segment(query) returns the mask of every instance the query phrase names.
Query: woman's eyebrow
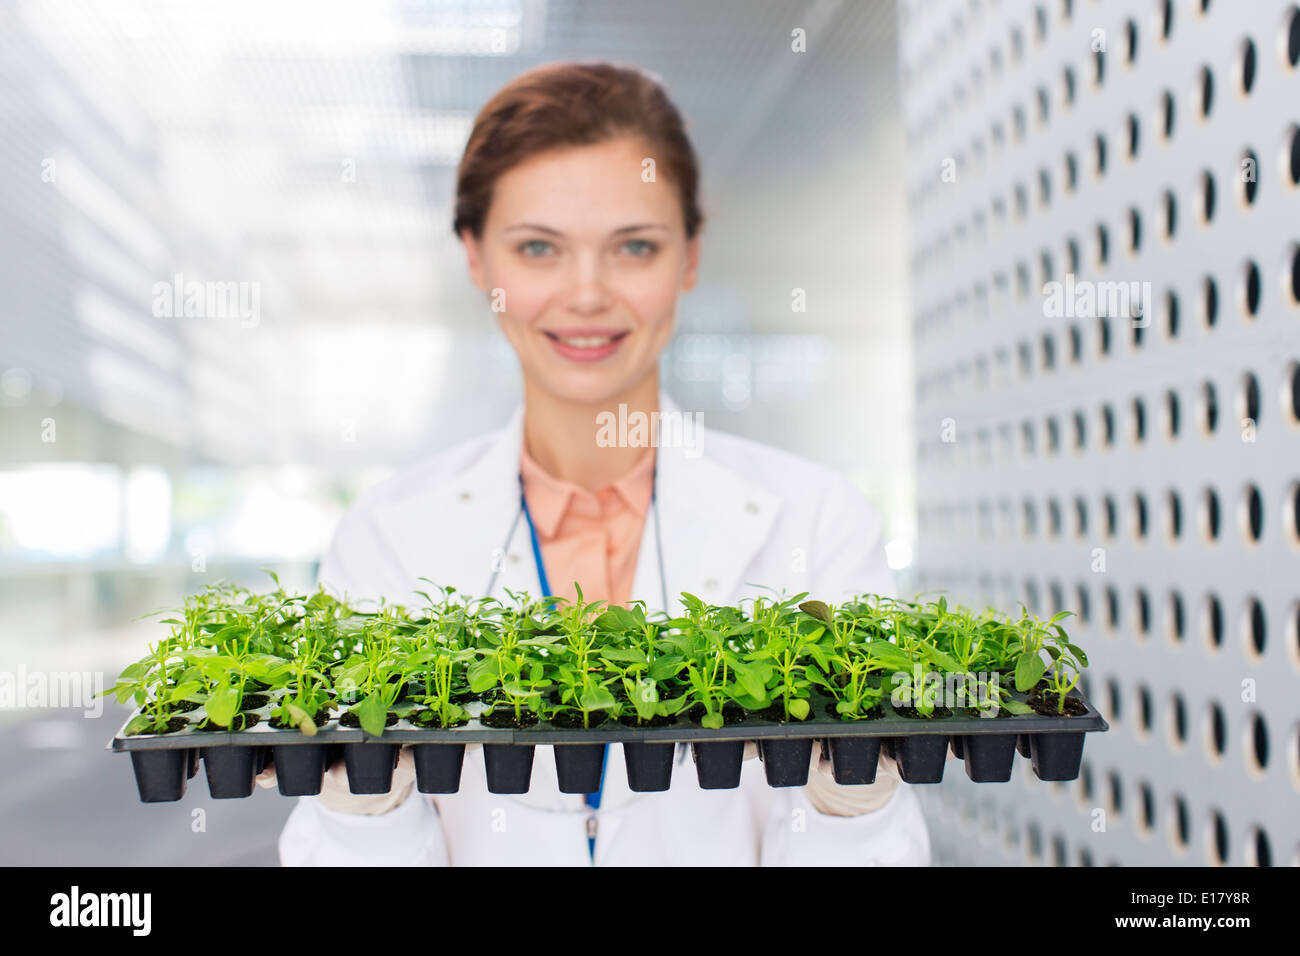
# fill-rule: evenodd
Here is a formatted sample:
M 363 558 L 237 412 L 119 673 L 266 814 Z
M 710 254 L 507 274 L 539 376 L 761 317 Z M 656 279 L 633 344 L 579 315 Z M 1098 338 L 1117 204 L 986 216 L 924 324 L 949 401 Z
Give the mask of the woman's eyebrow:
M 505 228 L 502 232 L 508 232 L 516 230 L 533 230 L 557 236 L 563 236 L 562 232 L 543 225 L 531 223 L 518 223 Z M 659 223 L 641 223 L 621 227 L 615 230 L 613 234 L 619 234 L 649 229 L 659 229 L 666 230 L 670 228 L 667 224 Z

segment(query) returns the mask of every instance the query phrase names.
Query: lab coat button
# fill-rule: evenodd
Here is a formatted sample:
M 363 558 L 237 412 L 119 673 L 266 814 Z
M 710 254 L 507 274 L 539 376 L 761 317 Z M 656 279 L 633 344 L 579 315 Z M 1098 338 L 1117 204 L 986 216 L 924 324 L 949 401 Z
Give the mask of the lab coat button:
M 509 556 L 509 561 L 513 564 L 518 564 L 520 560 L 519 554 L 515 553 L 511 553 Z
M 468 491 L 462 491 L 460 495 L 460 501 L 467 501 L 471 500 L 471 493 Z
M 709 578 L 704 581 L 704 586 L 707 591 L 715 591 L 718 587 L 718 581 L 714 578 Z
M 745 509 L 748 514 L 757 514 L 759 510 L 758 505 L 752 501 L 746 502 Z

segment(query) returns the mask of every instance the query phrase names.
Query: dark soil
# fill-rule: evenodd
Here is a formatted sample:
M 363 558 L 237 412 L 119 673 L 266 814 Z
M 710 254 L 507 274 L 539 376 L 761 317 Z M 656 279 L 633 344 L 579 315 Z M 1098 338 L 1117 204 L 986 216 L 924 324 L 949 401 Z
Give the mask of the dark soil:
M 788 718 L 785 715 L 785 706 L 783 702 L 779 700 L 762 710 L 751 712 L 751 715 L 762 719 L 780 723 L 791 722 L 800 722 L 797 718 L 792 717 Z M 808 719 L 811 717 L 811 709 Z
M 451 703 L 462 704 L 478 699 L 478 695 L 473 692 L 468 690 L 459 691 L 450 695 L 449 700 Z
M 463 726 L 468 723 L 468 717 L 464 717 L 449 724 L 443 724 L 437 710 L 427 709 L 416 712 L 408 718 L 412 723 L 422 727 L 437 729 L 448 729 L 454 727 Z
M 339 724 L 342 726 L 355 729 L 360 727 L 360 719 L 353 711 L 346 711 L 339 717 Z M 385 721 L 385 728 L 394 725 L 398 719 L 397 715 L 392 713 L 387 713 Z
M 206 732 L 234 732 L 246 730 L 257 724 L 261 720 L 258 714 L 241 712 L 236 714 L 229 727 L 222 726 L 211 722 L 206 718 L 194 727 L 195 731 Z
M 883 708 L 878 704 L 865 711 L 861 716 L 855 717 L 846 717 L 838 713 L 835 701 L 830 701 L 825 708 L 826 715 L 835 720 L 872 720 L 881 718 L 884 714 Z
M 264 694 L 246 694 L 242 696 L 241 710 L 246 711 L 255 710 L 265 706 L 269 701 L 269 697 Z
M 201 705 L 197 702 L 181 700 L 170 705 L 173 711 L 177 713 L 187 713 L 196 709 Z
M 597 727 L 604 723 L 608 718 L 608 713 L 604 711 L 593 712 L 588 715 L 588 723 L 584 725 L 582 711 L 562 711 L 551 717 L 549 722 L 554 726 L 567 729 L 589 729 Z
M 914 719 L 923 719 L 921 720 L 944 718 L 952 716 L 952 710 L 946 707 L 940 706 L 935 707 L 931 716 L 927 717 L 910 705 L 895 708 L 896 712 L 902 716 Z
M 1064 711 L 1058 711 L 1059 700 L 1054 696 L 1049 697 L 1036 694 L 1027 700 L 1028 705 L 1039 715 L 1050 717 L 1065 717 L 1082 716 L 1088 713 L 1086 704 L 1079 698 L 1067 696 L 1064 703 Z
M 743 722 L 749 714 L 744 708 L 733 702 L 727 702 L 722 709 L 722 713 L 724 725 L 733 725 Z M 707 712 L 703 704 L 696 704 L 687 711 L 688 718 L 698 724 Z
M 506 696 L 500 687 L 492 687 L 478 695 L 478 699 L 490 707 L 497 703 L 508 703 Z
M 619 723 L 629 727 L 644 728 L 666 727 L 676 724 L 678 719 L 678 715 L 656 715 L 647 721 L 642 721 L 636 713 L 634 711 L 619 718 Z
M 955 710 L 956 716 L 968 718 L 982 718 L 980 708 L 974 707 L 960 707 Z M 996 719 L 1009 718 L 1015 716 L 1000 706 L 996 715 Z
M 171 734 L 183 730 L 189 725 L 189 721 L 184 716 L 173 716 L 168 719 L 165 729 L 161 733 L 164 734 Z M 159 733 L 151 728 L 146 728 L 132 735 L 150 735 Z
M 271 717 L 268 722 L 273 728 L 284 730 L 298 730 L 297 725 L 282 722 L 277 715 Z M 314 722 L 317 727 L 325 726 L 329 719 L 329 711 L 326 709 L 317 713 L 314 718 Z
M 511 707 L 492 709 L 480 716 L 479 720 L 484 726 L 496 729 L 521 729 L 533 726 L 539 722 L 538 716 L 531 711 L 523 710 L 518 721 L 516 721 L 514 709 Z
M 883 679 L 883 675 L 879 673 L 868 674 L 864 679 L 865 686 L 876 688 L 881 686 Z M 840 673 L 833 676 L 832 680 L 837 686 L 842 688 L 848 685 L 850 676 L 846 673 Z

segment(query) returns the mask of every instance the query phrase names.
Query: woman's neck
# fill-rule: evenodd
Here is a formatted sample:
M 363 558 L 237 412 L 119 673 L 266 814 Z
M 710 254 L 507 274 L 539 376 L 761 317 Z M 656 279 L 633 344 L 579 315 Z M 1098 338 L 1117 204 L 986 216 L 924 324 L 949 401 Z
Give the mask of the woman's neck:
M 565 400 L 525 382 L 524 442 L 528 453 L 548 474 L 591 491 L 599 490 L 629 473 L 645 452 L 645 445 L 619 444 L 617 422 L 621 416 L 619 406 L 624 404 L 629 418 L 635 413 L 644 413 L 647 421 L 658 411 L 658 377 L 656 369 L 624 394 L 594 404 L 576 403 Z M 598 443 L 600 428 L 597 418 L 602 412 L 614 416 L 613 444 Z

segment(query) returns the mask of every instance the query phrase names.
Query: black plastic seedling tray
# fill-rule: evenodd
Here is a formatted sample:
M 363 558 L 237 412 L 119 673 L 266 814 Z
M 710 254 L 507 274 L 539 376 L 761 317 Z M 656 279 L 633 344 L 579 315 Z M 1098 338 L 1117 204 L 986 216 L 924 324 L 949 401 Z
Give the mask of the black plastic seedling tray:
M 125 724 L 109 745 L 113 751 L 130 753 L 142 802 L 163 802 L 181 799 L 202 758 L 212 798 L 240 798 L 253 793 L 253 779 L 269 759 L 275 764 L 279 792 L 290 797 L 319 794 L 324 772 L 341 758 L 353 793 L 387 793 L 401 745 L 412 745 L 419 791 L 443 795 L 458 791 L 465 744 L 484 744 L 488 789 L 495 793 L 527 793 L 536 745 L 553 745 L 561 791 L 571 793 L 593 793 L 601 783 L 604 743 L 623 744 L 629 788 L 641 793 L 668 790 L 676 744 L 690 743 L 702 789 L 731 789 L 739 785 L 745 741 L 756 742 L 771 787 L 805 785 L 815 741 L 824 741 L 837 783 L 855 785 L 873 784 L 881 747 L 897 761 L 901 778 L 908 783 L 938 783 L 943 779 L 949 750 L 964 761 L 966 773 L 975 782 L 1009 781 L 1017 750 L 1029 759 L 1034 773 L 1043 781 L 1072 780 L 1078 776 L 1086 733 L 1108 731 L 1107 722 L 1085 701 L 1086 713 L 1071 717 L 1023 716 L 910 718 L 887 707 L 879 718 L 849 721 L 817 716 L 802 722 L 779 722 L 756 716 L 716 729 L 702 728 L 683 717 L 671 726 L 636 729 L 610 720 L 590 729 L 561 728 L 544 723 L 525 729 L 496 729 L 483 726 L 476 717 L 484 706 L 476 701 L 466 706 L 472 716 L 468 724 L 454 729 L 426 729 L 401 718 L 379 737 L 337 724 L 338 712 L 312 737 L 269 725 L 273 703 L 253 712 L 261 719 L 249 730 L 209 732 L 192 729 L 205 716 L 202 708 L 185 715 L 192 724 L 169 735 L 124 735 Z M 830 700 L 813 699 L 813 714 L 826 714 Z

